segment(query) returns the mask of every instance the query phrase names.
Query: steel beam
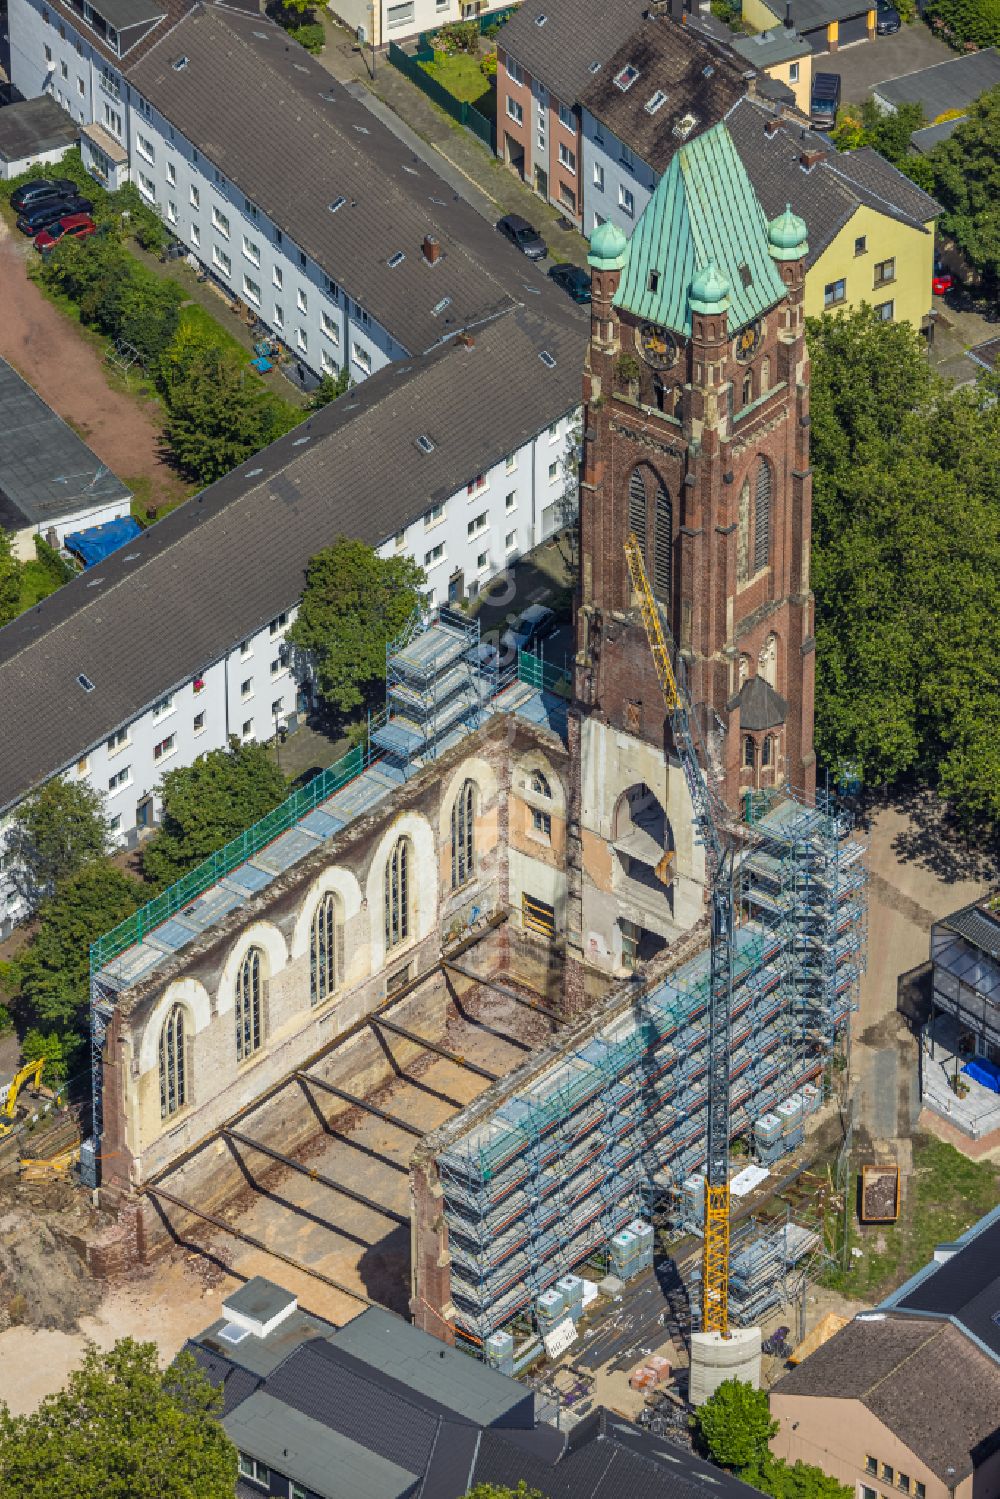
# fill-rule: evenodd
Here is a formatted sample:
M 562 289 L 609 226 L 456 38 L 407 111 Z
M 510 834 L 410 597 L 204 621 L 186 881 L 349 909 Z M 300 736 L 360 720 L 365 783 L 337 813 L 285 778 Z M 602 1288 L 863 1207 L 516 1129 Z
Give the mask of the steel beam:
M 229 1128 L 222 1131 L 224 1136 L 257 1151 L 327 1187 L 340 1193 L 357 1203 L 390 1219 L 402 1226 L 409 1226 L 409 1218 L 376 1202 L 353 1189 L 318 1171 L 236 1130 Z
M 308 1082 L 356 1107 L 360 1108 L 419 1139 L 423 1139 L 426 1132 L 397 1116 L 386 1111 L 364 1099 L 307 1072 L 300 1071 L 295 1074 L 300 1080 Z
M 496 1082 L 499 1076 L 493 1073 L 439 1044 L 425 1039 L 392 1021 L 387 1020 L 381 1015 L 369 1016 L 369 1023 L 376 1025 L 400 1036 L 482 1077 L 490 1082 Z
M 479 975 L 448 959 L 441 959 L 441 965 L 444 970 L 450 970 L 467 979 L 483 985 L 527 1008 L 542 1014 L 557 1023 L 561 1020 L 559 1013 L 553 1008 L 537 1000 L 528 999 L 516 990 L 493 979 Z

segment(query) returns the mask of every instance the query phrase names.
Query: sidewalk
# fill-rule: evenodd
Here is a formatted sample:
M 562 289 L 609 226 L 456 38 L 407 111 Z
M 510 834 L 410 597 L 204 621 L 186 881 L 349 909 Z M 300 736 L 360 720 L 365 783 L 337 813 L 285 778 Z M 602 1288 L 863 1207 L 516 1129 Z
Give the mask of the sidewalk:
M 317 60 L 418 156 L 434 168 L 480 214 L 492 222 L 507 213 L 518 213 L 530 221 L 541 233 L 549 247 L 552 260 L 586 265 L 587 243 L 574 229 L 559 228 L 561 214 L 537 196 L 465 129 L 452 120 L 381 55 L 376 58 L 374 81 L 371 76 L 371 48 L 362 55 L 352 34 L 323 11 L 328 43 Z

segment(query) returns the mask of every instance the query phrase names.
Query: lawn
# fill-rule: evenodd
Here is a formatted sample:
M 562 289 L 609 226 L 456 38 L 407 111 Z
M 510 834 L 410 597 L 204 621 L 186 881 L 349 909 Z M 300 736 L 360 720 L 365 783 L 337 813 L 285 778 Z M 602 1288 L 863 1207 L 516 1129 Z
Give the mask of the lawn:
M 491 81 L 481 72 L 479 55 L 459 52 L 451 56 L 441 54 L 432 61 L 423 61 L 418 65 L 458 101 L 478 105 L 491 91 Z M 486 99 L 487 107 L 481 111 L 489 116 L 493 111 L 493 106 Z
M 952 1241 L 999 1203 L 997 1166 L 987 1161 L 974 1162 L 932 1135 L 917 1135 L 913 1141 L 913 1175 L 905 1185 L 902 1210 L 898 1223 L 879 1230 L 852 1228 L 850 1243 L 862 1251 L 861 1259 L 852 1255 L 848 1269 L 824 1276 L 824 1283 L 846 1295 L 873 1302 L 901 1284 L 930 1259 L 937 1244 Z
M 20 579 L 21 591 L 19 610 L 22 613 L 35 606 L 39 601 L 55 591 L 60 585 L 42 563 L 36 560 L 30 560 L 22 564 Z

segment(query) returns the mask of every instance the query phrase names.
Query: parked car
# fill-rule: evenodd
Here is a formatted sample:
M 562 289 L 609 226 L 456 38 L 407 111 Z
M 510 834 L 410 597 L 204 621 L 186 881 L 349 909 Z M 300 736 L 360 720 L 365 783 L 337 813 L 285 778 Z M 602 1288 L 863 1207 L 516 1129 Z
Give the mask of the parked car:
M 94 234 L 96 230 L 96 226 L 92 218 L 87 213 L 76 213 L 62 218 L 41 231 L 34 237 L 34 246 L 40 252 L 45 252 L 51 249 L 64 238 L 74 238 L 79 239 Z
M 68 179 L 53 179 L 37 178 L 24 184 L 13 192 L 10 199 L 11 206 L 19 213 L 31 204 L 46 198 L 73 197 L 78 191 L 77 185 Z
M 43 201 L 31 207 L 17 217 L 17 226 L 24 234 L 34 236 L 41 230 L 69 215 L 92 213 L 93 203 L 81 197 L 74 196 L 67 198 L 59 198 Z
M 531 260 L 541 260 L 548 254 L 547 247 L 538 232 L 524 219 L 517 214 L 505 215 L 495 226 L 499 232 L 510 240 L 512 244 Z
M 550 278 L 571 297 L 574 302 L 583 304 L 591 302 L 591 278 L 583 269 L 575 265 L 566 263 L 554 266 L 548 272 Z
M 877 0 L 876 21 L 876 31 L 878 35 L 884 35 L 893 34 L 899 31 L 901 27 L 901 18 L 897 8 L 886 0 Z
M 831 129 L 835 124 L 841 98 L 841 76 L 837 74 L 818 72 L 813 74 L 810 108 L 810 121 L 814 128 L 821 130 Z
M 932 293 L 937 296 L 943 296 L 954 288 L 954 279 L 952 271 L 945 267 L 939 258 L 935 258 L 932 276 Z
M 508 664 L 518 650 L 525 650 L 551 635 L 556 628 L 557 622 L 554 612 L 546 606 L 534 604 L 526 608 L 502 634 L 500 640 L 501 660 Z

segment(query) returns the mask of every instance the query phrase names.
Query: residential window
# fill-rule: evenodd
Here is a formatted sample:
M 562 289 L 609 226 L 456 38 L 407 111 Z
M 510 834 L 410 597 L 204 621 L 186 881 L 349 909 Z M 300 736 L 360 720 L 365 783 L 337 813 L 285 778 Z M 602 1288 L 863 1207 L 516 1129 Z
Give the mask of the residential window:
M 130 743 L 130 728 L 122 728 L 114 732 L 107 740 L 106 745 L 107 751 L 109 755 L 113 755 Z
M 794 62 L 789 65 L 789 83 L 794 84 L 799 81 L 800 71 L 800 63 Z
M 301 269 L 307 269 L 307 258 L 304 252 L 299 251 L 299 263 Z
M 115 814 L 109 821 L 108 825 L 110 833 L 117 834 L 121 829 L 122 819 L 121 814 Z
M 547 839 L 551 838 L 551 815 L 535 807 L 532 811 L 532 830 Z
M 199 189 L 196 185 L 191 185 L 190 190 L 190 202 L 193 207 L 198 208 L 200 205 L 200 194 Z
M 894 302 L 890 300 L 875 305 L 874 311 L 877 318 L 882 321 L 892 321 L 894 317 Z
M 867 250 L 867 240 L 866 236 L 860 236 L 855 239 L 854 246 L 854 252 L 855 256 L 860 256 L 865 254 Z
M 516 453 L 507 455 L 505 462 L 505 473 L 510 474 L 516 471 L 518 466 L 518 457 Z
M 172 754 L 176 748 L 176 734 L 171 734 L 154 746 L 154 761 L 158 761 Z
M 488 528 L 488 512 L 482 512 L 470 521 L 467 526 L 467 534 L 469 538 L 473 538 Z
M 260 266 L 260 249 L 259 245 L 252 241 L 248 236 L 244 235 L 242 239 L 242 253 L 255 266 Z
M 371 369 L 371 358 L 369 352 L 356 343 L 353 343 L 351 353 L 352 362 L 356 364 L 366 373 L 370 373 Z
M 199 735 L 205 731 L 205 712 L 203 711 L 194 716 L 193 723 L 193 732 L 195 736 Z
M 335 346 L 340 346 L 340 333 L 338 321 L 324 311 L 321 311 L 321 327 L 323 334 L 333 342 Z
M 60 65 L 60 71 L 63 79 L 68 79 L 68 65 L 65 60 L 61 60 Z
M 881 1465 L 881 1478 L 883 1482 L 890 1484 L 894 1482 L 895 1473 L 893 1466 L 883 1462 Z
M 212 214 L 212 222 L 214 227 L 228 239 L 230 235 L 230 225 L 228 217 L 219 210 L 218 207 L 213 205 Z
M 505 69 L 508 75 L 516 84 L 523 85 L 523 72 L 519 64 L 513 58 L 508 55 L 505 61 Z
M 874 284 L 876 288 L 895 280 L 895 257 L 874 264 Z
M 81 97 L 85 95 L 86 90 L 84 80 L 78 76 L 77 81 L 78 93 Z
M 320 362 L 323 373 L 333 376 L 339 374 L 339 368 L 335 361 L 326 349 L 321 349 L 320 354 Z
M 197 224 L 191 223 L 190 232 L 191 240 L 195 247 L 200 247 L 200 229 Z
M 877 1477 L 878 1466 L 877 1459 L 871 1455 L 866 1455 L 865 1460 L 865 1472 Z
M 245 741 L 251 738 L 253 734 L 253 720 L 251 719 L 243 722 L 242 731 L 241 730 L 243 740 Z
M 51 47 L 49 45 L 45 44 L 43 48 L 45 60 L 50 65 L 53 61 L 53 55 Z
M 253 683 L 252 679 L 244 679 L 241 684 L 240 692 L 241 694 L 241 700 L 249 700 L 253 695 Z
M 876 1490 L 866 1485 L 860 1485 L 860 1499 L 878 1499 Z
M 108 782 L 108 789 L 109 793 L 113 793 L 131 783 L 132 774 L 130 766 L 126 766 L 111 776 Z
M 425 514 L 423 520 L 425 529 L 428 529 L 445 518 L 445 504 L 438 504 L 430 508 Z
M 168 161 L 166 164 L 166 175 L 168 184 L 172 185 L 176 185 L 176 168 L 174 163 Z
M 270 662 L 270 674 L 273 678 L 277 676 L 287 669 L 287 656 L 282 652 Z
M 284 326 L 284 319 L 283 308 L 278 304 L 274 304 L 273 313 L 273 317 L 274 323 L 277 329 L 282 330 Z
M 593 166 L 593 185 L 599 191 L 603 192 L 605 185 L 605 177 L 603 165 L 595 162 Z
M 385 944 L 387 950 L 399 945 L 408 939 L 410 932 L 409 886 L 410 840 L 402 836 L 396 842 L 386 862 L 384 874 L 384 910 Z
M 489 569 L 489 556 L 488 552 L 482 552 L 477 555 L 476 562 L 476 568 L 478 572 L 483 572 Z
M 474 860 L 474 845 L 476 798 L 476 784 L 471 780 L 466 780 L 460 790 L 452 809 L 451 818 L 451 884 L 453 889 L 458 889 L 474 876 L 475 871 Z
M 213 245 L 212 250 L 212 260 L 214 265 L 223 272 L 227 279 L 231 274 L 231 259 L 226 253 L 220 250 L 218 246 Z
M 505 499 L 505 512 L 509 513 L 515 509 L 517 505 L 517 491 L 511 491 L 506 494 Z
M 155 149 L 153 143 L 146 137 L 141 132 L 137 132 L 136 139 L 136 147 L 139 154 L 145 158 L 151 164 L 155 162 Z
M 308 352 L 308 332 L 300 326 L 296 328 L 296 345 L 304 352 Z
M 339 896 L 328 891 L 320 900 L 313 915 L 311 931 L 310 1002 L 315 1007 L 336 991 L 342 981 L 344 962 L 344 942 L 343 909 Z
M 829 307 L 842 302 L 846 299 L 846 279 L 840 279 L 832 283 L 827 284 L 824 288 L 824 307 Z
M 261 290 L 260 285 L 248 276 L 244 274 L 243 281 L 243 292 L 248 301 L 253 303 L 254 305 L 259 306 L 261 301 Z
M 250 640 L 246 640 L 241 643 L 240 650 L 240 654 L 242 658 L 250 657 L 253 653 L 253 645 Z
M 914 1481 L 914 1489 L 915 1499 L 926 1499 L 926 1494 L 925 1485 L 919 1481 Z
M 272 270 L 272 283 L 276 288 L 281 289 L 283 285 L 283 274 L 281 268 L 275 266 Z
M 434 566 L 444 560 L 445 556 L 445 550 L 444 543 L 441 543 L 425 553 L 424 560 L 424 566 L 427 568 Z
M 89 756 L 83 756 L 76 762 L 76 772 L 78 776 L 83 777 L 89 772 L 90 765 Z
M 471 481 L 467 485 L 467 497 L 474 497 L 483 492 L 488 486 L 488 482 L 485 474 L 480 473 Z
M 505 552 L 509 553 L 517 548 L 516 535 L 516 530 L 506 533 L 505 540 Z
M 567 129 L 572 131 L 575 130 L 575 118 L 572 109 L 563 104 L 559 104 L 559 119 L 561 124 Z
M 506 114 L 517 124 L 523 124 L 523 109 L 522 104 L 508 94 L 506 97 Z
M 634 217 L 635 209 L 635 204 L 634 195 L 630 189 L 626 188 L 623 184 L 619 184 L 619 190 L 618 197 L 619 207 L 630 217 Z
M 756 748 L 754 739 L 748 735 L 744 736 L 743 749 L 743 763 L 746 768 L 753 769 L 756 761 Z
M 269 633 L 272 638 L 288 625 L 288 611 L 281 613 L 269 623 Z
M 902 1493 L 909 1494 L 911 1485 L 910 1477 L 902 1472 L 897 1472 L 897 1486 Z
M 262 984 L 263 954 L 260 948 L 251 947 L 244 957 L 237 977 L 235 1003 L 236 1049 L 238 1061 L 248 1060 L 260 1047 L 262 1038 Z M 269 1484 L 269 1470 L 260 1468 L 258 1463 L 257 1472 L 245 1475 L 252 1477 L 255 1481 Z
M 122 137 L 122 118 L 120 113 L 112 108 L 109 104 L 104 103 L 104 115 L 105 123 L 110 132 L 120 140 Z
M 576 171 L 576 153 L 563 143 L 559 142 L 559 161 L 562 166 L 575 175 Z
M 278 720 L 282 715 L 284 710 L 283 706 L 284 702 L 283 696 L 272 701 L 271 706 L 271 717 Z
M 414 21 L 414 0 L 403 0 L 403 3 L 387 7 L 386 13 L 387 29 L 397 29 Z
M 305 290 L 299 287 L 297 291 L 297 308 L 302 312 L 308 312 L 308 299 Z
M 553 461 L 548 466 L 548 478 L 550 483 L 556 481 L 558 477 L 558 461 Z
M 178 220 L 178 216 L 176 203 L 172 200 L 167 202 L 167 215 L 169 222 L 176 224 Z
M 145 174 L 140 171 L 138 174 L 138 184 L 140 192 L 151 201 L 155 201 L 156 191 L 156 186 L 154 181 Z

